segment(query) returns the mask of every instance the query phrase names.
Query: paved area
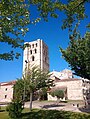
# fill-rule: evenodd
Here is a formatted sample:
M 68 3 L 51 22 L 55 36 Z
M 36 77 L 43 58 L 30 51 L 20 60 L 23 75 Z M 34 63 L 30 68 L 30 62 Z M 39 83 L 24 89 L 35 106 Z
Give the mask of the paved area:
M 54 110 L 54 109 L 57 110 L 63 110 L 67 111 L 80 112 L 90 112 L 90 110 L 86 110 L 82 108 L 82 111 L 80 108 L 79 110 L 80 106 L 83 106 L 81 105 L 80 104 L 78 109 L 77 104 L 76 102 L 73 106 L 73 103 L 62 103 L 56 104 L 56 102 L 44 101 L 33 101 L 32 107 L 35 108 L 43 109 L 47 109 Z M 25 105 L 26 108 L 29 108 L 29 102 L 26 102 Z

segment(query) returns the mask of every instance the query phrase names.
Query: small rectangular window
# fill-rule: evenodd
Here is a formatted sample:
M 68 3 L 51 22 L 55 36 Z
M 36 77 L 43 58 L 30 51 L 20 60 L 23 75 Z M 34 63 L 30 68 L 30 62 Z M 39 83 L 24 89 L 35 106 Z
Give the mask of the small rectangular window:
M 30 54 L 32 54 L 32 50 L 30 50 Z
M 5 100 L 7 97 L 7 95 L 5 95 Z
M 33 57 L 32 55 L 32 61 L 36 60 L 35 59 L 34 55 Z

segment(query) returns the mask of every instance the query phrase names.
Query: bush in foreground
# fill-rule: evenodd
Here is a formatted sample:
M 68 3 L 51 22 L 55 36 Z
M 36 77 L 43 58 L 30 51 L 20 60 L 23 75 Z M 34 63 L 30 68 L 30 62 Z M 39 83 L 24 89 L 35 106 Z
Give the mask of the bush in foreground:
M 23 106 L 21 101 L 12 101 L 7 107 L 6 109 L 9 113 L 9 117 L 12 119 L 21 119 L 22 117 L 22 113 L 23 107 L 21 106 Z
M 24 117 L 21 119 L 90 119 L 90 115 L 88 114 L 77 113 L 73 112 L 65 111 L 51 110 L 32 110 L 32 111 L 27 113 L 23 113 L 22 117 Z
M 23 116 L 18 115 L 21 117 L 14 117 L 17 119 L 22 119 L 20 118 L 25 119 L 90 119 L 90 114 L 80 113 L 78 113 L 66 111 L 51 110 L 44 110 L 34 109 L 31 111 L 28 110 L 30 109 L 24 109 L 21 115 Z M 0 112 L 0 119 L 9 119 L 8 114 L 7 112 Z

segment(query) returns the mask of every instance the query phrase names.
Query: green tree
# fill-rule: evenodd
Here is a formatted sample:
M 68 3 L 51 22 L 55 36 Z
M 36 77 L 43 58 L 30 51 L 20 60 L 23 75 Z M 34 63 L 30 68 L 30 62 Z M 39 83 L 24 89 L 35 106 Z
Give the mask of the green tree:
M 48 72 L 45 72 L 39 69 L 37 80 L 36 79 L 37 85 L 37 89 L 39 97 L 38 99 L 40 100 L 41 98 L 44 99 L 44 95 L 48 94 L 47 93 L 47 90 L 52 86 L 54 86 L 53 81 L 54 80 L 50 79 L 50 75 L 52 75 Z
M 37 67 L 35 66 L 30 69 L 28 69 L 28 71 L 25 77 L 24 78 L 25 80 L 26 90 L 28 90 L 30 94 L 30 111 L 32 108 L 32 99 L 33 93 L 37 91 L 42 90 L 42 88 L 46 88 L 44 87 L 48 88 L 53 85 L 53 80 L 50 79 L 50 77 L 49 73 L 41 71 L 42 70 Z
M 57 99 L 57 102 L 60 101 L 60 97 L 62 100 L 64 97 L 64 91 L 63 90 L 55 89 L 57 90 L 52 90 L 50 93 L 51 96 L 55 97 L 56 95 Z
M 77 36 L 77 33 L 75 36 L 75 32 L 71 37 L 70 35 L 70 41 L 69 45 L 66 50 L 63 50 L 61 47 L 60 49 L 63 57 L 68 63 L 71 68 L 74 72 L 74 74 L 83 78 L 89 79 L 90 81 L 90 32 L 86 32 L 85 36 L 83 37 L 85 38 L 81 38 Z
M 22 81 L 22 77 L 21 79 L 17 79 L 17 80 L 14 86 L 13 87 L 14 92 L 13 95 L 14 100 L 16 100 L 23 101 L 24 97 L 24 83 L 25 83 L 23 79 Z
M 13 119 L 22 119 L 22 109 L 23 111 L 22 101 L 17 100 L 13 100 L 10 104 L 9 103 L 6 109 L 9 113 L 10 118 Z
M 23 48 L 23 40 L 21 39 L 20 38 L 21 35 L 25 35 L 25 34 L 28 30 L 28 28 L 26 26 L 30 23 L 29 16 L 28 4 L 26 4 L 24 0 L 6 0 L 8 1 L 4 0 L 1 0 L 0 3 L 0 42 L 5 43 L 11 45 L 12 49 L 12 51 L 11 52 L 3 53 L 3 51 L 0 55 L 0 59 L 9 60 L 13 60 L 14 57 L 17 58 L 20 56 L 20 53 L 16 52 L 15 53 L 13 48 Z
M 17 80 L 14 86 L 13 87 L 13 99 L 11 103 L 9 105 L 8 103 L 7 110 L 9 113 L 10 118 L 13 119 L 19 119 L 17 118 L 21 119 L 22 117 L 22 111 L 24 107 L 24 105 L 23 101 L 24 103 L 23 98 L 24 84 L 24 80 L 20 79 L 17 79 Z
M 38 98 L 39 102 L 41 100 L 47 100 L 47 94 L 48 88 L 46 87 L 44 87 L 39 90 L 38 91 Z

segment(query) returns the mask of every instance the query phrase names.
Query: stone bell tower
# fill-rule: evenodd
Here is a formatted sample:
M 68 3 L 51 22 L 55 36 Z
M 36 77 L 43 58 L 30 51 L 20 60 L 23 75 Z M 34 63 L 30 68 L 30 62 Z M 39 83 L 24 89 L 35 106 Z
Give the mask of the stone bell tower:
M 23 60 L 23 70 L 24 72 L 26 65 L 27 67 L 38 66 L 41 70 L 48 71 L 49 71 L 49 61 L 48 46 L 42 41 L 44 40 L 37 39 L 37 40 L 30 42 L 25 42 L 25 44 L 29 44 L 27 45 L 29 46 L 24 49 Z

